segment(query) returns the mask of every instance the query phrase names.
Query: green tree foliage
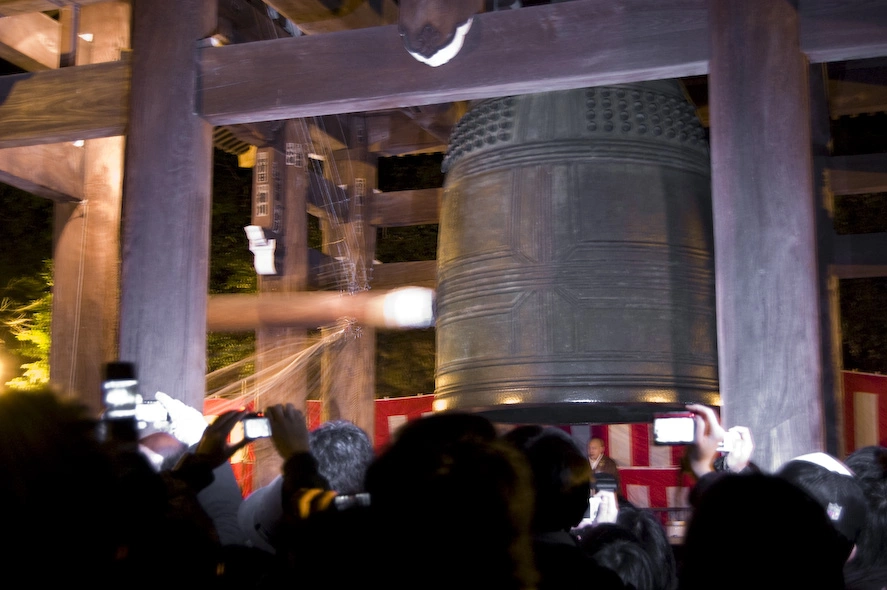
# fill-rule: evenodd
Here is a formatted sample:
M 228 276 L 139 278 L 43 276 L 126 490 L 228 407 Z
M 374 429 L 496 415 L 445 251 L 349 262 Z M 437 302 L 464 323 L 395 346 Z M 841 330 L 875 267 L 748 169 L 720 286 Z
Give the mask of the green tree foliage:
M 401 397 L 434 392 L 435 350 L 435 330 L 431 328 L 422 330 L 392 331 L 377 330 L 376 335 L 377 342 L 376 379 L 376 398 Z
M 15 374 L 22 379 L 26 370 L 37 370 L 37 359 L 31 354 L 35 351 L 34 343 L 21 339 L 17 330 L 31 321 L 31 316 L 41 308 L 40 299 L 50 290 L 45 281 L 46 261 L 52 257 L 52 229 L 53 205 L 51 201 L 37 197 L 8 185 L 0 184 L 0 221 L 4 242 L 4 256 L 0 256 L 0 350 L 2 350 L 3 381 Z M 41 362 L 48 367 L 48 356 Z
M 17 357 L 32 361 L 21 364 L 22 374 L 9 380 L 5 385 L 22 390 L 32 390 L 41 388 L 49 382 L 49 357 L 51 336 L 52 288 L 52 260 L 45 260 L 42 272 L 36 277 L 25 277 L 12 281 L 4 291 L 4 296 L 0 304 L 0 315 L 4 326 L 18 343 L 15 351 Z
M 212 225 L 212 237 L 210 247 L 209 294 L 238 293 L 253 293 L 257 291 L 257 279 L 253 264 L 253 256 L 248 247 L 248 242 L 243 228 L 251 222 L 251 203 L 252 169 L 239 167 L 236 157 L 216 149 L 214 158 Z M 207 371 L 213 372 L 255 355 L 255 337 L 253 332 L 231 333 L 209 332 L 207 336 Z M 254 366 L 246 362 L 241 372 L 244 377 L 254 370 Z

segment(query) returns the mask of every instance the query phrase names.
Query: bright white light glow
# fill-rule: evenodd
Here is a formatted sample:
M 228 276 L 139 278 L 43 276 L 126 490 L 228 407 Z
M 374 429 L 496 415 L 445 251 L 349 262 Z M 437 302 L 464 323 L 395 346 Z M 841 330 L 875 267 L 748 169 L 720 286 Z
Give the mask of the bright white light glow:
M 383 312 L 386 325 L 393 327 L 404 327 L 420 328 L 432 326 L 434 320 L 433 313 L 434 291 L 428 288 L 418 287 L 405 287 L 400 289 L 396 289 L 385 295 Z

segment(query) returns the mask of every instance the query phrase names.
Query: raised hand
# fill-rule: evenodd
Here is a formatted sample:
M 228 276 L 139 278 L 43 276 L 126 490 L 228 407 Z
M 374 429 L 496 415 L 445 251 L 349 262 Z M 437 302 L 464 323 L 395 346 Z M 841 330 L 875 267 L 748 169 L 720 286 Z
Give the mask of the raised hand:
M 269 406 L 264 413 L 269 420 L 271 427 L 271 438 L 275 448 L 280 456 L 285 461 L 297 453 L 309 452 L 309 432 L 305 415 L 292 404 L 288 403 Z
M 714 470 L 713 464 L 718 452 L 718 445 L 726 439 L 726 431 L 719 422 L 717 416 L 712 408 L 699 404 L 690 404 L 685 407 L 694 413 L 694 418 L 696 422 L 695 437 L 695 442 L 690 452 L 690 462 L 691 468 L 697 477 Z
M 231 431 L 249 412 L 245 410 L 232 410 L 219 415 L 213 422 L 206 427 L 201 437 L 194 454 L 215 467 L 221 465 L 226 461 L 238 450 L 251 441 L 244 438 L 233 444 L 229 444 L 228 439 Z

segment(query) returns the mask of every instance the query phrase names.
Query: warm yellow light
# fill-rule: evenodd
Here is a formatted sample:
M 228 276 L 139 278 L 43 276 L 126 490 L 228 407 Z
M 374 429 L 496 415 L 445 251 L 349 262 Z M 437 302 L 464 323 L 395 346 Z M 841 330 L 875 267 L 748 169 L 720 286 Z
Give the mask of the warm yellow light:
M 94 35 L 90 33 L 83 33 L 78 35 L 78 37 L 87 42 L 92 42 L 94 38 Z

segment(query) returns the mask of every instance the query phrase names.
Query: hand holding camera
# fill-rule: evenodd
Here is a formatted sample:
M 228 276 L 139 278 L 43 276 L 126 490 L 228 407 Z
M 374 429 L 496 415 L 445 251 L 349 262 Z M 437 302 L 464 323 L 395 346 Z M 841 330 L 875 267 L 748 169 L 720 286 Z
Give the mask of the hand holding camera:
M 232 430 L 249 413 L 244 410 L 239 411 L 233 410 L 224 413 L 217 417 L 211 424 L 206 427 L 194 453 L 198 457 L 215 467 L 221 465 L 226 461 L 238 450 L 250 442 L 250 439 L 244 438 L 232 444 L 227 441 Z
M 743 470 L 750 464 L 754 446 L 750 431 L 747 427 L 741 426 L 736 426 L 730 428 L 726 433 L 726 437 L 724 443 L 722 452 L 726 453 L 724 460 L 726 467 L 733 472 L 739 472 Z

